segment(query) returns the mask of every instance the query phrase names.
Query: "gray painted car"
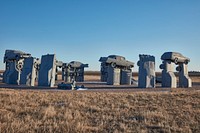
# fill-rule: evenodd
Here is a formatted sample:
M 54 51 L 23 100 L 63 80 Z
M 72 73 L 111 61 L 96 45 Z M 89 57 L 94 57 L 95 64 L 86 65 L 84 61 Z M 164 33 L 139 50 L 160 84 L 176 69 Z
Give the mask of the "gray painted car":
M 103 63 L 111 64 L 112 67 L 120 66 L 125 67 L 130 67 L 130 68 L 134 67 L 134 63 L 126 60 L 125 57 L 117 55 L 111 55 L 107 57 L 102 57 L 98 60 Z
M 79 68 L 88 67 L 88 64 L 84 64 L 78 61 L 73 61 L 68 64 L 68 65 L 73 68 Z
M 4 63 L 9 60 L 19 60 L 19 59 L 31 57 L 31 54 L 27 53 L 17 50 L 6 50 L 5 52 L 4 59 Z
M 161 57 L 162 60 L 169 60 L 175 63 L 176 64 L 180 63 L 184 63 L 188 64 L 189 61 L 190 63 L 190 59 L 184 56 L 180 53 L 176 52 L 165 52 Z

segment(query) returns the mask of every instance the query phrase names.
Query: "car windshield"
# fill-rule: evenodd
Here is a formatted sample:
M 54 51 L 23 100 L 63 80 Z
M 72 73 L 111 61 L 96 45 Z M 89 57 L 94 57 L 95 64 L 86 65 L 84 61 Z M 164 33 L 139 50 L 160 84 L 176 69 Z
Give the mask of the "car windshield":
M 109 58 L 112 58 L 118 60 L 125 60 L 125 57 L 113 55 L 109 56 Z

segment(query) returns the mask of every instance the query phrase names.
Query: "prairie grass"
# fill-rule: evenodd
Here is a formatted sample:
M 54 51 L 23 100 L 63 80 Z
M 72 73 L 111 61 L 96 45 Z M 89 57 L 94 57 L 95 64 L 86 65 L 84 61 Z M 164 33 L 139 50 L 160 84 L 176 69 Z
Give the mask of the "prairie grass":
M 34 132 L 67 132 L 71 133 L 76 132 L 103 132 L 101 133 L 110 132 L 131 132 L 129 133 L 138 132 L 170 132 L 193 132 L 200 133 L 200 91 L 196 90 L 180 90 L 176 89 L 169 92 L 125 92 L 121 93 L 117 92 L 109 92 L 73 91 L 42 91 L 20 90 L 0 89 L 0 132 L 11 132 L 15 133 Z

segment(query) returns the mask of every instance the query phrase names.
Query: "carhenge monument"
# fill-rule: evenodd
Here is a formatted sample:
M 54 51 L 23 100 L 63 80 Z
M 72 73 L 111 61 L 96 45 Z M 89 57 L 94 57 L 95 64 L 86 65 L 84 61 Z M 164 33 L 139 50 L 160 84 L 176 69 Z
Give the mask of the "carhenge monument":
M 108 85 L 131 85 L 132 73 L 132 68 L 134 67 L 134 63 L 126 60 L 125 57 L 116 55 L 111 55 L 107 57 L 102 57 L 98 60 L 101 62 L 101 81 L 103 82 L 107 82 Z
M 62 80 L 63 80 L 68 83 L 74 81 L 79 82 L 83 82 L 84 80 L 84 68 L 88 67 L 88 64 L 84 64 L 80 62 L 76 61 L 73 61 L 69 63 L 64 63 L 62 67 Z
M 41 59 L 41 62 L 39 70 L 38 82 L 38 86 L 45 86 L 54 87 L 55 83 L 57 67 L 62 67 L 62 64 L 64 64 L 60 61 L 56 60 L 56 55 L 54 54 L 46 54 L 48 55 L 43 55 Z
M 43 55 L 41 59 L 35 58 L 31 56 L 31 54 L 20 51 L 14 50 L 6 50 L 4 56 L 5 70 L 3 74 L 3 82 L 7 84 L 14 84 L 19 85 L 34 86 L 38 80 L 38 86 L 54 87 L 57 75 L 58 67 L 62 69 L 62 79 L 68 83 L 73 81 L 82 82 L 84 81 L 84 68 L 89 66 L 77 61 L 73 61 L 69 63 L 63 63 L 62 61 L 58 61 L 55 54 L 51 54 Z M 163 61 L 160 67 L 162 69 L 162 87 L 175 88 L 177 87 L 177 81 L 176 77 L 174 73 L 174 65 L 179 65 L 175 68 L 178 72 L 179 80 L 179 87 L 186 87 L 184 88 L 192 87 L 192 82 L 188 74 L 188 64 L 190 61 L 190 59 L 177 52 L 166 52 L 160 57 Z M 125 57 L 116 55 L 111 55 L 107 57 L 102 57 L 98 60 L 101 62 L 101 82 L 107 82 L 108 85 L 131 85 L 132 79 L 132 68 L 134 67 L 134 63 L 126 60 Z M 155 80 L 156 76 L 155 71 L 155 57 L 150 55 L 139 55 L 139 59 L 138 64 L 139 68 L 138 87 L 141 88 L 155 88 Z
M 70 72 L 63 76 L 63 78 L 67 79 L 71 79 L 70 81 L 71 83 L 72 79 L 79 82 L 83 82 L 84 80 L 84 68 L 89 66 L 87 65 L 89 64 L 84 64 L 80 62 L 76 61 L 71 61 L 73 62 L 67 63 L 63 63 L 62 61 L 58 61 L 55 54 L 52 54 L 42 55 L 41 61 L 37 58 L 32 57 L 31 54 L 20 51 L 14 50 L 6 50 L 4 56 L 5 70 L 3 74 L 3 82 L 7 84 L 25 85 L 28 86 L 35 86 L 36 81 L 38 81 L 38 86 L 53 87 L 54 87 L 55 83 L 55 80 L 57 80 L 57 75 L 58 67 L 62 69 L 65 73 L 66 71 L 66 64 L 69 64 L 68 65 Z M 67 76 L 66 75 L 69 74 L 69 77 Z
M 155 70 L 155 57 L 150 55 L 139 55 L 139 59 L 140 59 L 137 64 L 139 66 L 138 81 L 138 87 L 141 88 L 155 88 L 155 81 L 156 77 Z
M 6 65 L 5 71 L 3 74 L 3 82 L 9 84 L 15 84 L 19 85 L 20 84 L 24 84 L 28 86 L 34 86 L 35 81 L 37 76 L 38 67 L 39 61 L 40 63 L 39 59 L 33 58 L 31 55 L 31 54 L 20 51 L 14 50 L 6 50 L 5 52 L 4 59 L 4 63 L 6 63 L 5 67 Z
M 188 74 L 188 64 L 190 61 L 190 59 L 177 52 L 165 52 L 161 57 L 161 58 L 163 61 L 164 62 L 160 65 L 160 69 L 164 69 L 162 71 L 162 87 L 176 88 L 177 86 L 176 76 L 175 75 L 173 71 L 174 71 L 174 64 L 178 65 L 179 66 L 175 69 L 179 72 L 179 87 L 186 87 L 184 88 L 192 87 L 192 82 Z

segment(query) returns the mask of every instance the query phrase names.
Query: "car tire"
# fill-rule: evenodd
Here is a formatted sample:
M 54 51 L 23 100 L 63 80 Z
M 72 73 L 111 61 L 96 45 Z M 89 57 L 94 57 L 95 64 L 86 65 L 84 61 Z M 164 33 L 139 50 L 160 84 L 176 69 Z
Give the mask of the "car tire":
M 111 66 L 111 67 L 115 68 L 116 67 L 116 63 L 113 63 L 112 61 Z
M 184 63 L 187 65 L 189 62 L 186 60 Z
M 24 63 L 20 62 L 16 65 L 16 69 L 21 70 L 23 68 L 23 64 Z
M 174 61 L 175 64 L 178 64 L 178 58 L 175 58 Z

